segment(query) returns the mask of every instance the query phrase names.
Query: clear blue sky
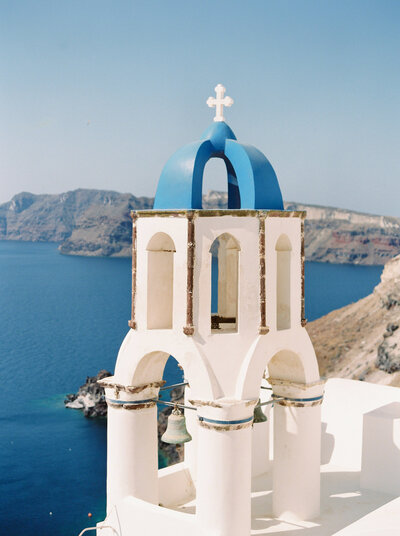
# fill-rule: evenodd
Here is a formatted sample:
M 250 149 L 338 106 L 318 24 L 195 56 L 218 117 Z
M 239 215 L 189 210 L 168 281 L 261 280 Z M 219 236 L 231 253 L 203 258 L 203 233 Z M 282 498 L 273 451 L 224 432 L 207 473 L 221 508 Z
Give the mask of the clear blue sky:
M 0 203 L 9 200 L 16 192 L 55 193 L 82 187 L 111 189 L 152 197 L 163 165 L 174 150 L 198 137 L 212 121 L 213 111 L 204 104 L 217 82 L 224 84 L 236 104 L 226 112 L 227 121 L 241 142 L 253 144 L 265 153 L 277 172 L 284 199 L 400 216 L 400 0 L 291 0 L 231 1 L 187 0 L 133 1 L 111 0 L 0 0 Z M 224 187 L 219 163 L 207 165 L 206 189 Z

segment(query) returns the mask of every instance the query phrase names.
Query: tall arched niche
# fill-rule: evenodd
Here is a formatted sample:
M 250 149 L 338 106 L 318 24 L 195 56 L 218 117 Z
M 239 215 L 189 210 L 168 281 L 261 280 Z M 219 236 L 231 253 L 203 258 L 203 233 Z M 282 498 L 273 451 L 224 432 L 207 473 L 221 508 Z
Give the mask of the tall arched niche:
M 167 233 L 159 232 L 154 235 L 150 240 L 147 247 L 148 257 L 147 296 L 147 329 L 172 329 L 173 325 L 173 300 L 174 278 L 174 260 L 175 246 L 171 237 Z
M 210 251 L 212 257 L 211 292 L 211 328 L 215 333 L 226 331 L 236 331 L 238 326 L 238 309 L 239 287 L 239 257 L 240 247 L 238 242 L 230 233 L 223 233 L 215 239 L 211 246 Z
M 292 249 L 290 241 L 286 234 L 282 234 L 278 239 L 275 246 L 276 254 L 276 320 L 277 330 L 289 329 L 291 326 L 291 251 Z

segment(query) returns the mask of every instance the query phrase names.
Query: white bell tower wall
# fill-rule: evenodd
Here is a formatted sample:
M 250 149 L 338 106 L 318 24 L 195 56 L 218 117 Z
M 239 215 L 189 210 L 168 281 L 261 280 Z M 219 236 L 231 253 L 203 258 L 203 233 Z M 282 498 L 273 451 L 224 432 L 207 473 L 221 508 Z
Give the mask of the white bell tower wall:
M 303 212 L 232 210 L 210 211 L 149 211 L 135 213 L 133 221 L 132 290 L 132 317 L 129 323 L 131 328 L 120 349 L 114 376 L 106 379 L 110 387 L 116 384 L 125 398 L 110 403 L 128 406 L 110 411 L 109 462 L 109 509 L 127 495 L 156 502 L 157 485 L 148 476 L 156 471 L 131 460 L 123 474 L 131 474 L 127 488 L 117 462 L 121 455 L 120 440 L 133 452 L 142 452 L 135 443 L 141 439 L 138 432 L 125 435 L 125 420 L 147 430 L 141 420 L 141 409 L 134 410 L 126 394 L 161 385 L 164 367 L 169 355 L 173 355 L 183 367 L 187 382 L 186 403 L 198 409 L 187 415 L 187 427 L 194 440 L 186 447 L 184 466 L 197 488 L 198 514 L 205 531 L 214 525 L 221 528 L 221 534 L 248 534 L 250 499 L 248 487 L 251 475 L 250 452 L 260 452 L 251 441 L 257 436 L 241 426 L 251 426 L 254 406 L 259 398 L 262 378 L 267 367 L 274 395 L 286 399 L 279 402 L 274 421 L 274 512 L 278 515 L 288 515 L 305 519 L 315 516 L 319 507 L 319 446 L 316 432 L 320 425 L 319 405 L 322 399 L 323 388 L 313 347 L 304 326 L 304 263 Z M 226 469 L 228 475 L 233 463 L 236 468 L 233 477 L 241 479 L 246 474 L 246 486 L 229 499 L 231 503 L 247 505 L 243 523 L 235 522 L 235 531 L 230 521 L 226 490 L 230 487 L 229 478 L 211 501 L 208 490 L 212 480 L 207 463 L 211 455 L 216 468 L 221 468 L 227 442 L 232 448 Z M 212 279 L 218 274 L 218 300 L 237 300 L 237 304 L 220 303 L 212 309 Z M 295 420 L 304 431 L 293 439 L 286 423 L 295 410 Z M 267 448 L 252 469 L 258 471 L 257 464 L 268 469 Z M 156 437 L 155 426 L 146 439 L 155 453 Z M 310 429 L 315 439 L 311 455 L 305 447 Z M 213 254 L 222 247 L 222 256 L 218 258 L 218 272 L 213 271 Z M 309 476 L 288 481 L 287 472 Z M 234 415 L 219 415 L 220 408 L 232 408 Z M 236 454 L 246 448 L 249 453 L 245 461 Z M 236 409 L 244 406 L 247 413 L 236 418 Z M 153 482 L 149 496 L 146 482 Z
M 235 396 L 237 387 L 248 373 L 245 363 L 259 346 L 259 339 L 268 338 L 268 346 L 278 346 L 277 351 L 286 349 L 296 351 L 299 339 L 309 340 L 304 328 L 304 273 L 303 212 L 240 210 L 222 210 L 174 211 L 140 211 L 134 216 L 133 301 L 132 317 L 130 324 L 137 336 L 147 341 L 142 354 L 161 348 L 151 348 L 155 341 L 168 340 L 169 352 L 177 358 L 196 347 L 216 384 L 221 396 Z M 213 266 L 212 261 L 215 243 L 223 250 L 223 256 L 218 258 L 218 311 L 212 311 Z M 235 305 L 226 305 L 236 299 Z M 256 382 L 261 381 L 262 372 Z
M 155 210 L 132 211 L 132 306 L 128 332 L 119 351 L 114 376 L 102 379 L 109 408 L 108 418 L 107 523 L 125 533 L 168 534 L 202 536 L 249 536 L 251 532 L 252 505 L 251 496 L 252 477 L 273 469 L 273 510 L 275 517 L 307 520 L 318 515 L 320 494 L 320 407 L 323 397 L 323 387 L 313 346 L 305 328 L 304 303 L 304 212 L 283 210 L 283 201 L 276 175 L 270 163 L 258 149 L 238 142 L 232 130 L 224 121 L 222 107 L 232 105 L 232 98 L 224 97 L 225 87 L 217 85 L 217 99 L 209 98 L 208 104 L 217 108 L 215 122 L 197 142 L 188 145 L 174 154 L 163 169 L 154 202 Z M 157 470 L 157 405 L 165 402 L 160 396 L 165 365 L 171 355 L 185 371 L 185 404 L 180 406 L 185 413 L 187 427 L 194 440 L 185 447 L 185 460 L 173 468 Z M 228 181 L 228 206 L 233 208 L 212 210 L 192 209 L 202 206 L 202 181 L 205 163 L 213 157 L 225 160 Z M 273 459 L 270 465 L 268 446 L 270 423 L 260 418 L 258 401 L 266 397 L 273 416 Z M 188 439 L 181 415 L 182 434 L 177 438 L 183 442 Z M 242 207 L 277 207 L 269 210 Z M 185 505 L 185 511 L 172 511 L 181 505 Z

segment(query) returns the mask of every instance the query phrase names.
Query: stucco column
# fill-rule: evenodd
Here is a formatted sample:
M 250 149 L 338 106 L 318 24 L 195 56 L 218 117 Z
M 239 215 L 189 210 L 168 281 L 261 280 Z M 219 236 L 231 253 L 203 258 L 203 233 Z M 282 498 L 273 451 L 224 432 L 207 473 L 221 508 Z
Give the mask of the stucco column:
M 198 427 L 199 429 L 197 411 L 192 411 L 189 410 L 185 411 L 186 427 L 193 440 L 184 444 L 184 461 L 187 468 L 189 469 L 192 480 L 195 482 L 197 477 L 197 467 Z M 186 386 L 185 391 L 185 405 L 191 406 L 190 400 L 193 398 L 191 390 L 189 386 Z
M 245 536 L 250 534 L 251 522 L 251 449 L 253 410 L 256 401 L 235 401 L 222 399 L 212 402 L 213 406 L 197 404 L 198 408 L 198 448 L 196 493 L 196 512 L 200 533 L 209 536 L 213 535 L 224 536 Z
M 125 497 L 130 495 L 158 505 L 158 453 L 157 430 L 157 404 L 149 399 L 157 397 L 158 389 L 146 388 L 137 394 L 106 388 L 106 398 L 108 407 L 107 454 L 107 513 Z
M 271 422 L 270 418 L 271 406 L 269 405 L 261 406 L 261 410 L 267 418 L 267 422 L 255 423 L 252 428 L 252 478 L 268 472 L 271 470 L 270 451 L 270 430 Z M 270 399 L 270 391 L 265 390 L 261 390 L 260 395 L 260 401 L 265 402 Z
M 274 396 L 285 398 L 274 402 L 274 450 L 273 473 L 273 511 L 275 516 L 287 519 L 310 520 L 318 516 L 320 511 L 320 474 L 321 440 L 321 406 L 323 394 L 323 382 L 316 382 L 311 385 L 291 383 L 287 381 L 275 380 L 270 378 L 269 380 L 273 387 Z

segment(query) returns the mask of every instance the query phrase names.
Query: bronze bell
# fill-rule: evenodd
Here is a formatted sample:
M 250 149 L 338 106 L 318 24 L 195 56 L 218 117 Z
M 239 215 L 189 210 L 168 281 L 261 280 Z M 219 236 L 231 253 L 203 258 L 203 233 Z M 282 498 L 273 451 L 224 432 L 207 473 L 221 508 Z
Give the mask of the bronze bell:
M 161 438 L 163 442 L 171 444 L 179 444 L 187 442 L 192 440 L 192 437 L 187 430 L 186 425 L 186 420 L 183 414 L 176 405 L 168 418 L 167 428 Z
M 268 421 L 266 416 L 262 410 L 261 406 L 259 405 L 260 403 L 260 399 L 259 399 L 257 404 L 255 407 L 253 417 L 253 424 L 264 422 Z

